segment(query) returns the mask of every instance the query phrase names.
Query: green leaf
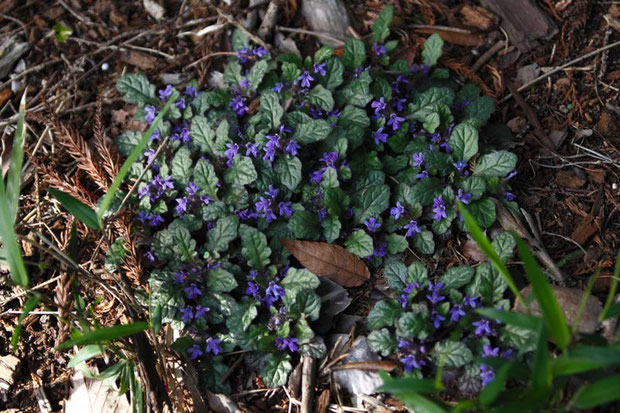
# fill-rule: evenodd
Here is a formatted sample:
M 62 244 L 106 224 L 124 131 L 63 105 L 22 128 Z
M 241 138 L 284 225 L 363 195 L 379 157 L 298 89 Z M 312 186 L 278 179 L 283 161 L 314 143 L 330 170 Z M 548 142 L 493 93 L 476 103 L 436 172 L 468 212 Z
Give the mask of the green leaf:
M 297 80 L 301 73 L 301 71 L 297 65 L 297 64 L 290 62 L 284 62 L 282 65 L 282 75 L 284 79 L 285 80 L 292 83 L 293 82 Z
M 424 129 L 430 133 L 434 133 L 436 129 L 440 126 L 441 122 L 439 114 L 435 112 L 430 112 L 425 118 L 423 124 Z
M 308 343 L 302 344 L 300 350 L 300 355 L 308 356 L 313 358 L 318 359 L 325 357 L 327 351 L 325 343 L 321 337 L 316 337 Z
M 100 229 L 99 221 L 96 212 L 80 201 L 63 192 L 53 188 L 48 188 L 48 192 L 55 198 L 77 219 L 92 229 Z
M 422 232 L 415 235 L 413 244 L 416 249 L 423 254 L 429 255 L 433 253 L 435 249 L 435 243 L 433 239 L 433 234 L 431 231 L 423 230 Z
M 63 43 L 65 43 L 68 37 L 72 35 L 73 33 L 72 29 L 66 26 L 61 22 L 57 22 L 53 27 L 54 32 L 55 34 L 55 38 L 58 42 Z
M 265 385 L 269 387 L 278 387 L 285 384 L 289 374 L 292 370 L 291 359 L 290 355 L 286 354 L 277 354 L 271 353 L 266 357 L 264 366 L 261 373 Z
M 390 190 L 388 185 L 371 185 L 359 193 L 358 193 L 356 205 L 354 208 L 355 222 L 362 223 L 369 218 L 378 216 L 389 207 Z
M 503 177 L 515 169 L 517 161 L 517 157 L 515 154 L 502 150 L 481 156 L 477 163 L 473 173 L 475 176 L 490 177 L 494 176 L 499 177 Z
M 314 240 L 318 239 L 320 235 L 319 222 L 317 215 L 310 211 L 296 210 L 289 220 L 288 226 L 297 239 L 307 239 Z
M 319 84 L 310 91 L 307 96 L 308 101 L 313 105 L 318 107 L 326 111 L 332 111 L 334 104 L 334 100 L 331 92 L 323 86 Z
M 402 308 L 400 302 L 390 299 L 388 300 L 383 300 L 378 302 L 369 313 L 367 317 L 367 325 L 369 329 L 376 330 L 381 328 L 394 326 L 396 321 L 402 314 L 404 310 Z
M 492 242 L 492 245 L 502 260 L 507 260 L 513 256 L 513 251 L 516 246 L 516 243 L 511 233 L 506 231 L 501 233 L 496 236 Z
M 288 308 L 289 314 L 308 317 L 311 320 L 317 320 L 320 312 L 321 300 L 319 296 L 311 290 L 305 289 L 295 294 L 292 304 Z
M 472 237 L 476 242 L 478 246 L 492 262 L 506 282 L 517 299 L 525 308 L 527 306 L 508 270 L 504 263 L 497 253 L 472 216 L 466 209 L 463 204 L 459 202 L 458 207 L 464 219 L 465 224 Z
M 340 117 L 338 121 L 338 126 L 355 126 L 365 128 L 370 125 L 370 120 L 365 110 L 362 109 L 349 104 L 343 109 Z M 331 123 L 330 126 L 331 129 Z
M 381 13 L 377 19 L 374 23 L 372 27 L 373 38 L 375 42 L 379 43 L 383 43 L 385 39 L 389 36 L 389 27 L 393 19 L 394 9 L 392 5 L 388 5 L 383 8 Z
M 358 79 L 351 82 L 345 87 L 340 91 L 340 96 L 346 103 L 363 108 L 372 100 L 372 96 L 370 92 L 369 84 L 368 80 Z M 391 89 L 388 90 L 391 92 Z
M 144 134 L 139 142 L 125 161 L 121 167 L 116 177 L 107 192 L 104 196 L 99 206 L 97 213 L 100 224 L 103 216 L 107 211 L 115 196 L 121 184 L 124 180 L 130 169 L 134 163 L 143 152 L 153 132 L 158 128 L 160 123 L 177 97 L 174 93 L 168 100 L 151 125 Z
M 363 41 L 356 39 L 350 39 L 345 44 L 342 56 L 342 63 L 349 68 L 354 69 L 362 65 L 362 63 L 366 60 L 366 56 L 365 45 Z
M 246 156 L 242 156 L 236 155 L 232 162 L 232 168 L 227 169 L 224 174 L 224 179 L 227 183 L 241 186 L 250 184 L 258 179 L 258 175 L 251 158 Z
M 424 264 L 418 261 L 413 261 L 407 268 L 407 276 L 405 284 L 412 282 L 416 282 L 422 286 L 426 284 L 428 280 L 428 271 Z
M 344 66 L 339 58 L 335 56 L 331 56 L 327 61 L 326 69 L 327 75 L 320 80 L 320 83 L 324 85 L 327 89 L 332 90 L 341 85 L 343 81 Z
M 294 192 L 302 179 L 302 166 L 301 161 L 297 157 L 289 155 L 283 155 L 278 158 L 275 163 L 275 171 L 281 182 L 284 186 Z
M 572 399 L 572 404 L 581 409 L 588 409 L 615 401 L 620 399 L 620 393 L 618 390 L 620 387 L 620 374 L 612 375 L 585 385 L 580 388 Z
M 465 108 L 465 120 L 474 126 L 479 128 L 480 127 L 487 123 L 491 115 L 495 110 L 495 104 L 493 98 L 486 96 L 482 96 L 470 100 L 470 103 Z
M 406 312 L 398 319 L 396 324 L 398 333 L 403 337 L 410 339 L 417 338 L 423 338 L 428 334 L 424 331 L 427 325 L 428 318 L 420 314 L 412 312 Z
M 450 136 L 449 141 L 450 148 L 452 149 L 452 156 L 457 161 L 468 162 L 478 151 L 478 131 L 468 123 L 459 123 L 453 130 Z
M 217 200 L 218 183 L 219 181 L 213 166 L 207 159 L 199 159 L 196 164 L 193 171 L 194 177 L 194 181 L 198 187 L 207 193 L 212 199 Z
M 434 349 L 437 354 L 437 360 L 444 360 L 444 366 L 449 367 L 460 367 L 473 361 L 473 355 L 471 351 L 463 342 L 448 340 L 444 340 L 444 341 L 436 343 Z
M 475 273 L 475 269 L 469 266 L 463 265 L 464 266 L 453 267 L 449 269 L 439 278 L 439 282 L 444 283 L 444 289 L 449 290 L 447 289 L 453 288 L 457 289 L 468 284 L 472 279 Z
M 555 342 L 561 349 L 565 350 L 570 342 L 570 333 L 563 310 L 560 307 L 553 292 L 549 283 L 526 244 L 515 232 L 513 235 L 517 244 L 518 251 L 523 261 L 527 277 L 531 284 L 535 296 L 541 308 L 547 329 L 553 338 Z
M 423 62 L 430 67 L 436 65 L 437 61 L 442 55 L 442 48 L 444 43 L 440 35 L 435 33 L 428 38 L 426 40 L 423 47 L 422 54 Z
M 398 254 L 405 251 L 408 247 L 408 243 L 407 239 L 403 236 L 398 234 L 392 233 L 394 234 L 390 234 L 386 237 L 387 245 L 388 243 L 387 249 L 390 254 Z
M 343 190 L 339 188 L 328 188 L 325 192 L 324 200 L 325 206 L 329 214 L 333 216 L 339 217 L 342 213 L 342 212 L 348 208 L 350 203 L 349 198 Z
M 258 60 L 252 67 L 248 76 L 249 83 L 250 87 L 250 91 L 255 91 L 263 79 L 268 70 L 268 60 Z
M 333 54 L 334 49 L 330 46 L 322 46 L 320 49 L 315 52 L 314 57 L 314 62 L 316 63 L 320 63 L 330 58 Z
M 239 224 L 239 218 L 235 215 L 231 215 L 229 216 L 218 219 L 214 227 L 207 232 L 207 242 L 206 247 L 208 251 L 227 251 L 230 242 L 237 238 L 237 231 Z
M 102 354 L 102 348 L 100 345 L 96 345 L 92 344 L 93 345 L 87 345 L 82 348 L 72 357 L 67 366 L 68 368 L 72 368 L 83 362 L 87 361 L 96 356 Z
M 537 334 L 537 344 L 532 365 L 531 378 L 531 387 L 528 393 L 532 395 L 537 399 L 545 399 L 551 387 L 553 379 L 551 369 L 547 339 L 547 333 L 544 324 L 540 324 Z
M 397 342 L 395 334 L 390 333 L 388 329 L 382 328 L 381 330 L 377 330 L 373 331 L 368 335 L 367 340 L 369 346 L 373 350 L 383 356 L 386 357 L 395 352 L 397 346 Z
M 145 322 L 135 322 L 130 324 L 118 325 L 112 327 L 102 328 L 86 332 L 63 343 L 56 347 L 57 350 L 62 350 L 76 346 L 89 344 L 106 342 L 138 333 L 150 327 L 149 324 Z
M 144 74 L 136 73 L 138 74 L 128 74 L 120 78 L 117 83 L 117 89 L 122 94 L 124 99 L 129 103 L 140 104 L 145 104 L 155 98 L 155 86 L 150 83 Z
M 392 393 L 398 397 L 402 393 L 411 393 L 415 392 L 424 393 L 434 393 L 440 390 L 442 390 L 436 386 L 435 380 L 429 379 L 417 379 L 408 377 L 395 379 L 388 377 L 384 379 L 384 384 L 376 390 L 378 391 Z
M 304 289 L 315 290 L 320 284 L 318 277 L 306 269 L 301 269 L 289 268 L 287 274 L 280 283 L 285 290 L 286 293 L 295 296 L 300 291 Z
M 271 249 L 268 247 L 267 240 L 264 234 L 256 229 L 243 224 L 239 225 L 239 232 L 242 242 L 242 254 L 248 261 L 249 265 L 256 269 L 263 270 L 270 262 Z
M 207 286 L 211 292 L 216 293 L 223 293 L 232 291 L 233 289 L 237 287 L 237 282 L 233 274 L 229 272 L 222 268 L 217 268 L 212 270 L 209 270 L 206 278 L 206 282 Z
M 115 143 L 120 153 L 124 156 L 128 156 L 138 144 L 141 138 L 141 134 L 138 132 L 129 131 L 125 131 L 115 139 Z
M 172 176 L 174 180 L 182 185 L 186 185 L 190 181 L 192 174 L 192 170 L 193 162 L 191 158 L 191 151 L 186 147 L 182 145 L 176 153 L 171 162 L 171 170 Z
M 272 91 L 266 91 L 261 94 L 259 112 L 268 123 L 270 129 L 275 129 L 280 126 L 282 117 L 284 113 L 284 110 L 280 103 L 280 98 L 278 94 Z
M 12 218 L 12 223 L 16 221 L 19 202 L 19 196 L 21 189 L 21 181 L 24 153 L 24 144 L 26 129 L 25 117 L 26 109 L 26 91 L 24 91 L 19 104 L 19 110 L 16 129 L 14 134 L 12 152 L 9 167 L 6 178 L 6 190 L 7 202 L 10 209 L 10 215 Z
M 498 320 L 506 324 L 534 331 L 539 329 L 542 319 L 539 317 L 529 315 L 516 312 L 499 310 L 495 308 L 481 308 L 476 310 L 476 312 L 489 319 Z
M 360 229 L 361 230 L 357 230 L 350 235 L 345 242 L 347 250 L 356 255 L 363 258 L 368 256 L 372 254 L 374 250 L 373 247 L 373 240 L 365 231 Z
M 190 131 L 192 138 L 192 142 L 197 145 L 202 153 L 207 153 L 213 156 L 219 156 L 219 154 L 215 148 L 215 132 L 211 127 L 208 120 L 203 116 L 195 116 L 192 120 Z
M 321 222 L 321 227 L 322 225 L 324 235 L 328 243 L 332 243 L 336 241 L 339 237 L 342 224 L 338 218 L 330 215 Z
M 398 292 L 402 291 L 408 284 L 408 275 L 407 268 L 404 263 L 400 259 L 392 258 L 388 258 L 385 263 L 384 267 L 383 276 L 387 282 L 390 287 L 394 290 Z
M 409 112 L 412 114 L 406 118 L 412 118 L 423 122 L 429 113 L 440 111 L 441 106 L 446 105 L 450 106 L 454 99 L 454 91 L 449 88 L 444 88 L 432 87 L 427 90 L 414 96 L 413 101 L 409 106 Z
M 490 198 L 485 198 L 470 203 L 467 207 L 468 210 L 472 215 L 478 224 L 483 228 L 487 228 L 491 226 L 495 221 L 496 217 L 496 210 L 494 202 Z
M 327 121 L 323 119 L 312 119 L 295 127 L 293 138 L 301 144 L 306 145 L 320 141 L 326 138 L 332 130 L 331 124 Z

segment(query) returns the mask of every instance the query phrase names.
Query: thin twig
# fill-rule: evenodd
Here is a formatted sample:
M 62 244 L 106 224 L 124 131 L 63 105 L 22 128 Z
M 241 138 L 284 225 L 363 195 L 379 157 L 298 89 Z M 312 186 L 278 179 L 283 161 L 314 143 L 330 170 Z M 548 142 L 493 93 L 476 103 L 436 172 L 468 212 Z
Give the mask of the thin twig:
M 303 356 L 302 381 L 302 392 L 301 413 L 312 413 L 313 409 L 314 392 L 315 376 L 315 359 L 308 356 Z
M 516 90 L 520 92 L 526 89 L 540 81 L 572 65 L 597 54 L 620 45 L 620 40 L 613 43 L 595 50 L 582 56 L 572 60 L 567 63 L 556 68 L 542 75 L 523 85 Z M 514 95 L 509 94 L 501 100 L 500 103 L 503 103 L 509 100 Z
M 305 34 L 317 37 L 326 39 L 332 41 L 340 47 L 344 45 L 345 43 L 343 40 L 321 32 L 317 32 L 303 29 L 292 28 L 280 26 L 276 26 L 276 30 L 284 32 L 294 33 L 301 34 Z
M 504 40 L 500 40 L 494 45 L 479 57 L 476 61 L 472 66 L 472 71 L 475 73 L 485 64 L 498 52 L 504 47 L 506 43 Z
M 248 30 L 244 26 L 231 16 L 225 13 L 219 8 L 215 7 L 219 15 L 228 21 L 228 23 L 235 25 L 236 27 L 246 35 L 254 42 L 258 44 L 267 50 L 271 49 L 269 45 L 268 45 L 261 39 L 252 33 Z
M 429 29 L 433 30 L 453 32 L 463 34 L 470 35 L 473 33 L 469 30 L 460 28 L 446 26 L 436 25 L 411 24 L 406 27 L 416 29 Z
M 190 68 L 195 66 L 200 63 L 211 58 L 211 57 L 222 56 L 236 56 L 240 55 L 236 52 L 214 52 L 202 57 L 194 62 L 188 65 L 186 68 Z

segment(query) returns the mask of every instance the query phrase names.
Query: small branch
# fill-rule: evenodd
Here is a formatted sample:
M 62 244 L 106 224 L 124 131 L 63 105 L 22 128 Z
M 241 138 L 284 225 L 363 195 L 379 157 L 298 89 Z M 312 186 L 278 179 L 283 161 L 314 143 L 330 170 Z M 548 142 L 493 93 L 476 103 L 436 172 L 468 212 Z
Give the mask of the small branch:
M 302 390 L 301 413 L 312 413 L 313 411 L 314 388 L 315 378 L 315 361 L 312 357 L 304 356 L 303 358 L 302 381 Z
M 498 52 L 504 47 L 506 43 L 504 40 L 500 40 L 477 59 L 475 63 L 472 66 L 472 71 L 475 73 L 485 64 Z
M 225 13 L 216 7 L 218 14 L 222 17 L 227 20 L 227 22 L 234 25 L 245 34 L 254 42 L 258 44 L 267 50 L 271 49 L 264 41 L 246 29 L 244 26 L 231 16 Z
M 470 35 L 473 33 L 469 30 L 460 28 L 446 26 L 436 25 L 410 24 L 406 27 L 416 29 L 426 29 L 442 31 L 452 32 Z
M 194 62 L 188 65 L 186 68 L 190 68 L 195 66 L 204 61 L 217 56 L 236 56 L 240 55 L 236 52 L 214 52 L 202 57 Z
M 276 26 L 276 30 L 280 31 L 285 32 L 300 34 L 305 34 L 329 40 L 340 45 L 338 47 L 344 46 L 345 42 L 343 40 L 324 33 L 318 32 L 302 29 L 292 28 L 280 26 Z

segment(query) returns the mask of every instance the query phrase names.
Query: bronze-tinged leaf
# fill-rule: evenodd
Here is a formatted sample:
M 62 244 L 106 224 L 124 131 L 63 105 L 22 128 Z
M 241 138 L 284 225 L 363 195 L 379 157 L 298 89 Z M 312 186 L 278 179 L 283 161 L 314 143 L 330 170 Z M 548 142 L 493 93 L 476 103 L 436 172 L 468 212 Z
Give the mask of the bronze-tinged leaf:
M 281 239 L 281 242 L 298 261 L 307 269 L 313 273 L 330 279 L 344 287 L 354 287 L 359 286 L 370 278 L 370 271 L 362 260 L 342 247 L 337 245 L 319 242 Z

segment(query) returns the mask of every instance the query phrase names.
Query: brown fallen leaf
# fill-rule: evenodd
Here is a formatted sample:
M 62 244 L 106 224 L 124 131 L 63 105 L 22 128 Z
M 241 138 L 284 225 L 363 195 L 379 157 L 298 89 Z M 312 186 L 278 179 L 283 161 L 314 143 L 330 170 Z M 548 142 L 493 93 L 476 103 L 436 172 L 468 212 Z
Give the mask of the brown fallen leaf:
M 478 247 L 476 243 L 473 239 L 468 239 L 464 246 L 463 250 L 463 254 L 468 258 L 476 263 L 478 263 L 486 261 L 486 256 Z
M 146 70 L 154 69 L 157 65 L 158 59 L 155 57 L 145 53 L 133 50 L 126 50 L 119 53 L 121 61 L 130 65 L 135 66 L 141 69 Z
M 586 173 L 599 184 L 603 184 L 605 180 L 606 175 L 606 171 L 601 169 L 585 169 Z
M 344 287 L 354 287 L 359 286 L 370 278 L 370 271 L 362 260 L 342 247 L 337 245 L 319 242 L 292 240 L 282 239 L 281 242 L 298 261 L 307 269 L 315 274 L 328 278 Z
M 571 236 L 573 240 L 581 245 L 585 244 L 588 239 L 598 231 L 601 227 L 599 219 L 595 218 L 592 214 L 587 214 L 581 221 L 577 226 Z
M 461 23 L 467 26 L 472 26 L 482 30 L 488 30 L 497 20 L 496 16 L 487 10 L 481 7 L 472 5 L 464 5 L 459 12 L 462 17 Z
M 572 326 L 577 323 L 577 331 L 589 334 L 594 333 L 599 327 L 598 318 L 602 310 L 602 306 L 599 299 L 591 295 L 589 296 L 580 318 L 578 319 L 579 308 L 584 292 L 579 289 L 558 286 L 552 285 L 551 287 L 555 295 L 559 305 L 563 310 L 568 324 Z M 530 310 L 532 314 L 540 316 L 542 314 L 537 301 L 533 301 L 530 306 Z M 527 285 L 521 292 L 522 297 L 527 297 L 532 291 L 532 287 Z M 515 310 L 521 312 L 527 312 L 517 300 L 515 303 Z
M 12 94 L 11 90 L 7 88 L 0 91 L 0 106 L 4 105 L 8 100 L 11 96 Z
M 457 45 L 462 46 L 468 46 L 472 47 L 481 45 L 484 39 L 482 35 L 483 34 L 470 32 L 470 33 L 463 32 L 447 30 L 443 30 L 439 28 L 423 28 L 414 30 L 419 33 L 431 34 L 435 33 L 439 34 L 442 39 L 446 42 Z
M 392 362 L 388 361 L 374 360 L 369 361 L 359 362 L 354 362 L 337 365 L 332 367 L 331 370 L 361 370 L 380 371 L 384 371 L 389 372 L 399 367 L 398 365 Z
M 584 186 L 586 182 L 584 179 L 578 177 L 574 174 L 570 172 L 566 171 L 558 171 L 555 177 L 556 182 L 561 186 L 568 188 L 574 189 L 578 189 Z

